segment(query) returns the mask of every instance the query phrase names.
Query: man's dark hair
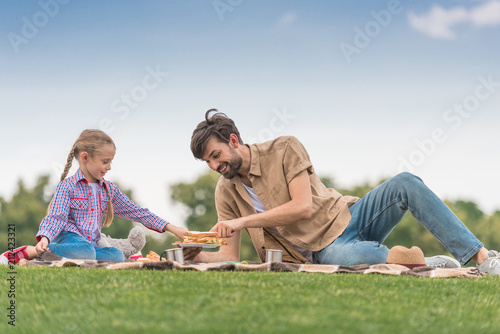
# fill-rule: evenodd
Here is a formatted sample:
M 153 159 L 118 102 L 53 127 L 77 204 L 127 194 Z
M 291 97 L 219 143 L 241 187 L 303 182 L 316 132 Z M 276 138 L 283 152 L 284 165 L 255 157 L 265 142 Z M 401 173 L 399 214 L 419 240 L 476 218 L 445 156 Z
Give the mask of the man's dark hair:
M 244 144 L 240 136 L 239 132 L 232 119 L 228 118 L 225 114 L 220 112 L 216 109 L 210 109 L 205 114 L 205 120 L 199 123 L 197 127 L 193 132 L 191 140 L 191 150 L 195 158 L 201 160 L 206 148 L 208 141 L 211 137 L 215 137 L 219 141 L 225 143 L 229 143 L 231 134 L 235 134 L 237 137 L 240 144 Z M 214 114 L 210 116 L 213 111 Z

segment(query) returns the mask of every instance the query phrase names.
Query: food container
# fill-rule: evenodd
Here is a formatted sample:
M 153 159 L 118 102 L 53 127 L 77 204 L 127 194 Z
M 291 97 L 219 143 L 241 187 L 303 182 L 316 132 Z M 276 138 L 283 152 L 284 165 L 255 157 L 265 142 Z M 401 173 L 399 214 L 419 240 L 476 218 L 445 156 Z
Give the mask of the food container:
M 282 262 L 282 259 L 283 251 L 281 250 L 267 249 L 266 252 L 266 263 L 277 262 Z
M 184 264 L 184 258 L 183 249 L 181 248 L 174 248 L 172 249 L 168 249 L 163 252 L 162 255 L 166 253 L 166 259 L 168 260 L 177 262 L 181 264 Z

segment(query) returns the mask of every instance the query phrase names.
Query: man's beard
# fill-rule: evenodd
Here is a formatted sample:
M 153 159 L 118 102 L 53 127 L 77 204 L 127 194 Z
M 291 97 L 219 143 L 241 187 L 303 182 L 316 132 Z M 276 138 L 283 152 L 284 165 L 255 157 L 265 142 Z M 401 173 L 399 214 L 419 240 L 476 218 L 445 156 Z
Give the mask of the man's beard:
M 219 168 L 218 172 L 225 178 L 227 179 L 231 179 L 235 177 L 238 173 L 238 172 L 242 165 L 243 160 L 241 156 L 238 156 L 233 150 L 232 152 L 232 158 L 227 164 L 228 166 L 225 168 L 228 169 L 224 174 L 219 171 L 219 170 L 224 169 L 225 165 L 226 167 L 226 163 L 223 164 L 222 168 Z

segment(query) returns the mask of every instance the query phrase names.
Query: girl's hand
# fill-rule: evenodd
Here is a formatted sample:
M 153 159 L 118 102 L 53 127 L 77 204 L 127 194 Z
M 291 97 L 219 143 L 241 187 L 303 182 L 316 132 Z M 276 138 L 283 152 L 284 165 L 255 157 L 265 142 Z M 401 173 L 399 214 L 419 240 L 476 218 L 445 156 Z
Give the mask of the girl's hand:
M 37 243 L 36 247 L 35 247 L 38 254 L 45 252 L 48 248 L 49 241 L 47 237 L 43 236 L 40 241 L 40 242 Z
M 176 226 L 170 223 L 166 225 L 164 230 L 170 232 L 180 239 L 182 240 L 183 238 L 184 233 L 188 231 L 188 229 L 184 227 L 182 227 Z

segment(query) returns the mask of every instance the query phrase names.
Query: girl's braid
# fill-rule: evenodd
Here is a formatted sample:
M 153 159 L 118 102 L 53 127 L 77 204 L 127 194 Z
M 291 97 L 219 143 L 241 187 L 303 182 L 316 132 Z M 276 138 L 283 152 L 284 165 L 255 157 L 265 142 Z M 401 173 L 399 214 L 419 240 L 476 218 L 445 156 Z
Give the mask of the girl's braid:
M 107 210 L 107 211 L 104 223 L 104 227 L 106 227 L 110 226 L 113 220 L 114 214 L 114 212 L 111 199 L 110 191 L 109 187 L 110 188 L 108 181 L 104 180 L 105 182 L 104 186 L 105 186 L 106 191 L 108 199 Z
M 72 148 L 68 156 L 66 164 L 63 172 L 61 176 L 60 181 L 63 181 L 66 177 L 72 165 L 72 162 L 75 156 L 75 153 L 76 143 Z
M 72 148 L 68 156 L 66 164 L 60 179 L 60 182 L 62 182 L 66 177 L 72 165 L 72 161 L 73 161 L 75 155 L 76 143 L 75 143 Z M 49 203 L 47 210 L 47 215 L 48 215 L 52 206 L 54 199 L 53 197 Z

